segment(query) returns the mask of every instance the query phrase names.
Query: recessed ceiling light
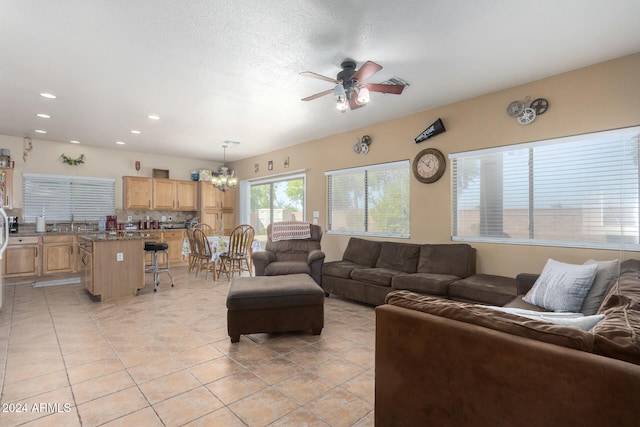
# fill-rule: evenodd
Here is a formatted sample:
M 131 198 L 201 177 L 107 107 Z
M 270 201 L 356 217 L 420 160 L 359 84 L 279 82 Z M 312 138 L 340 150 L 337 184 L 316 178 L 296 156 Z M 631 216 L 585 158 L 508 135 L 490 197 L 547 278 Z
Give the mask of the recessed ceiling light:
M 152 120 L 159 120 L 160 118 L 159 116 L 155 115 L 149 115 L 148 118 Z
M 134 134 L 140 134 L 143 133 L 139 130 L 131 130 L 131 133 Z
M 55 95 L 48 93 L 40 93 L 41 96 L 49 99 L 56 99 L 57 97 Z
M 68 142 L 75 144 L 80 144 L 80 141 L 74 140 L 72 140 Z
M 125 145 L 125 142 L 121 141 L 116 141 L 116 144 L 121 145 Z
M 47 133 L 47 131 L 38 129 L 35 130 L 36 133 L 45 134 Z
M 51 118 L 51 116 L 47 114 L 42 113 L 39 113 L 35 115 L 40 118 L 44 118 L 46 119 Z

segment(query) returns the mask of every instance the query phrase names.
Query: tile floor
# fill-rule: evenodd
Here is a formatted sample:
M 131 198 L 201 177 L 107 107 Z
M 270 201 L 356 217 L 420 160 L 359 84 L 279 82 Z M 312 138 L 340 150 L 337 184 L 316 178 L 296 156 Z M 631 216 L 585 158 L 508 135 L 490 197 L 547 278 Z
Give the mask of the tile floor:
M 375 321 L 373 308 L 331 296 L 325 303 L 325 328 L 320 336 L 313 336 L 309 332 L 243 335 L 239 343 L 231 344 L 227 334 L 225 300 L 229 285 L 226 280 L 214 282 L 187 275 L 186 267 L 173 267 L 176 288 L 168 287 L 164 275 L 158 292 L 154 293 L 147 274 L 147 285 L 137 297 L 99 303 L 93 302 L 79 284 L 34 288 L 27 284 L 5 285 L 3 306 L 0 312 L 0 426 L 352 426 L 373 426 Z

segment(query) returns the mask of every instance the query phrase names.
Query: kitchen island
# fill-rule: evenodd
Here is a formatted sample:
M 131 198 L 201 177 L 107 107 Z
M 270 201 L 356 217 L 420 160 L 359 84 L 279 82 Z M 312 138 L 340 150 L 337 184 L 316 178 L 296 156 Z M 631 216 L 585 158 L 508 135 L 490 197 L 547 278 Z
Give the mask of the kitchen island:
M 145 237 L 137 233 L 115 235 L 100 233 L 98 234 L 82 235 L 78 236 L 78 240 L 80 260 L 80 275 L 82 283 L 89 293 L 102 301 L 137 295 L 138 290 L 145 286 L 144 256 L 144 245 Z

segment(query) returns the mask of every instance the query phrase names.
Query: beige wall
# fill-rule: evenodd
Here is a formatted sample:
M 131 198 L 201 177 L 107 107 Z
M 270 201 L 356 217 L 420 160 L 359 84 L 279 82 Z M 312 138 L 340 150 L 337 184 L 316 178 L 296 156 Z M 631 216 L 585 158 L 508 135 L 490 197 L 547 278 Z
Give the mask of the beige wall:
M 307 220 L 311 221 L 311 211 L 320 211 L 319 223 L 326 230 L 326 188 L 325 171 L 413 158 L 418 152 L 427 147 L 439 148 L 446 156 L 450 153 L 630 126 L 640 125 L 640 53 L 607 62 L 409 116 L 357 130 L 307 142 L 285 149 L 243 160 L 231 164 L 241 179 L 251 179 L 299 169 L 307 169 Z M 515 245 L 487 244 L 473 244 L 478 250 L 478 272 L 513 276 L 520 272 L 539 272 L 548 257 L 552 257 L 560 261 L 581 263 L 590 258 L 605 259 L 639 257 L 636 253 Z M 411 182 L 411 242 L 450 243 L 451 219 L 450 179 L 447 175 L 435 184 L 421 184 L 414 178 Z M 506 105 L 515 100 L 523 100 L 527 95 L 532 99 L 543 97 L 549 100 L 550 108 L 527 127 L 522 125 L 506 114 Z M 328 261 L 341 258 L 349 237 L 325 235 L 322 242 Z M 440 116 L 448 131 L 420 144 L 414 144 L 414 138 Z M 369 155 L 357 155 L 352 152 L 352 144 L 365 133 L 373 137 Z M 274 161 L 273 171 L 267 171 L 268 160 Z M 346 114 L 367 114 L 365 108 Z M 283 165 L 285 157 L 289 157 L 290 165 L 286 170 Z M 255 173 L 254 166 L 259 163 L 259 172 Z
M 171 157 L 145 153 L 125 151 L 116 149 L 104 149 L 82 145 L 67 144 L 35 139 L 32 140 L 33 149 L 23 161 L 23 138 L 0 135 L 0 147 L 11 149 L 11 159 L 15 162 L 14 175 L 14 197 L 13 208 L 22 208 L 22 172 L 63 175 L 114 178 L 116 182 L 116 209 L 122 209 L 122 176 L 136 175 L 135 164 L 136 159 L 141 162 L 141 169 L 138 176 L 152 177 L 152 169 L 168 169 L 172 179 L 190 179 L 190 170 L 211 169 L 217 170 L 221 163 Z M 73 166 L 63 163 L 59 156 L 63 154 L 74 159 L 84 154 L 86 158 L 84 164 Z

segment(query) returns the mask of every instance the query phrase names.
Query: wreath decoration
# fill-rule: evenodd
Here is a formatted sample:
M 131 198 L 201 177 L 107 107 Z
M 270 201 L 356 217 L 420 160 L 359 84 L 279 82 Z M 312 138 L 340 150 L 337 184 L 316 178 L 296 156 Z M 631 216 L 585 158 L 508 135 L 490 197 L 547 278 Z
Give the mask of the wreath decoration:
M 79 164 L 83 164 L 85 159 L 85 155 L 81 154 L 79 158 L 74 159 L 70 157 L 63 154 L 62 154 L 60 158 L 62 159 L 63 163 L 65 163 L 69 165 L 78 166 Z

